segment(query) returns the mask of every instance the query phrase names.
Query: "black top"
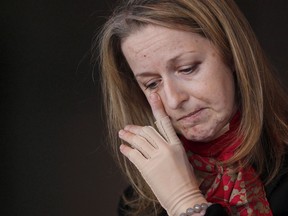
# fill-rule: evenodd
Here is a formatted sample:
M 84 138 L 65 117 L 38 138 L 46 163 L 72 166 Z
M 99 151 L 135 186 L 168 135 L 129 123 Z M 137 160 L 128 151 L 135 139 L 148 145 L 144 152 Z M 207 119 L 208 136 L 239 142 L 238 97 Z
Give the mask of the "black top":
M 266 193 L 267 198 L 270 205 L 270 207 L 274 216 L 288 216 L 288 202 L 287 204 L 288 196 L 288 155 L 286 155 L 286 159 L 282 169 L 280 171 L 276 178 L 268 185 L 265 187 Z M 228 216 L 228 215 L 224 207 L 223 207 L 219 204 L 214 204 L 210 206 L 209 206 L 206 212 L 205 216 Z M 121 216 L 126 216 L 125 210 L 127 210 L 130 208 L 127 206 L 125 206 L 123 200 L 121 199 L 119 203 L 118 210 L 118 215 Z M 124 193 L 127 197 L 132 196 L 133 192 L 133 191 L 132 187 L 128 187 L 125 191 Z M 167 214 L 164 209 L 163 212 L 158 215 L 160 216 L 167 216 Z
M 285 160 L 282 168 L 275 179 L 266 187 L 265 187 L 267 199 L 268 199 L 270 206 L 274 216 L 287 216 L 288 214 L 288 206 L 287 202 L 288 192 L 288 154 L 286 154 Z

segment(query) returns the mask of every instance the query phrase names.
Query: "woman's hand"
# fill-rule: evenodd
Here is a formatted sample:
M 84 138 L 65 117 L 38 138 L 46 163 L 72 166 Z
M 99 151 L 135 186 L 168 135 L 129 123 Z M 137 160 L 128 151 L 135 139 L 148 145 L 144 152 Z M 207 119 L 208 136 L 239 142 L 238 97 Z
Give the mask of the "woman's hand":
M 120 146 L 120 150 L 137 168 L 141 173 L 143 177 L 151 188 L 161 205 L 165 208 L 169 215 L 180 215 L 181 212 L 185 212 L 187 208 L 192 207 L 196 204 L 206 203 L 207 202 L 199 190 L 197 181 L 193 171 L 193 169 L 188 160 L 184 149 L 180 141 L 175 132 L 170 120 L 165 111 L 159 96 L 156 94 L 152 94 L 149 101 L 155 118 L 156 118 L 156 124 L 161 135 L 151 126 L 147 126 L 143 127 L 134 125 L 127 125 L 124 129 L 119 131 L 119 137 L 130 144 L 132 148 L 123 144 Z

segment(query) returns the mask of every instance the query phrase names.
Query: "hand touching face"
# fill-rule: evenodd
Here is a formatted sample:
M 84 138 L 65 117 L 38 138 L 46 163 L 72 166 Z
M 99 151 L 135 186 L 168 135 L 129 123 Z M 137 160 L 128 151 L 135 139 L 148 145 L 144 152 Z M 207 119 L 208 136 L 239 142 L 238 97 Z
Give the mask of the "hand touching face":
M 151 94 L 149 98 L 149 102 L 154 115 L 159 133 L 152 126 L 147 126 L 127 125 L 124 129 L 119 131 L 119 137 L 124 141 L 131 145 L 123 144 L 120 146 L 120 150 L 137 168 L 154 193 L 161 205 L 165 208 L 169 215 L 179 215 L 190 207 L 200 203 L 207 203 L 207 202 L 199 189 L 197 180 L 192 167 L 188 160 L 186 153 L 179 139 L 174 130 L 170 120 L 165 111 L 159 96 L 156 94 Z
M 142 90 L 147 98 L 152 93 L 157 93 L 160 97 L 166 112 L 170 118 L 173 126 L 177 133 L 181 134 L 190 140 L 201 141 L 208 141 L 218 137 L 229 122 L 236 110 L 235 94 L 233 74 L 229 66 L 227 66 L 219 55 L 217 50 L 210 41 L 195 33 L 167 28 L 153 25 L 148 25 L 127 37 L 122 43 L 122 51 Z

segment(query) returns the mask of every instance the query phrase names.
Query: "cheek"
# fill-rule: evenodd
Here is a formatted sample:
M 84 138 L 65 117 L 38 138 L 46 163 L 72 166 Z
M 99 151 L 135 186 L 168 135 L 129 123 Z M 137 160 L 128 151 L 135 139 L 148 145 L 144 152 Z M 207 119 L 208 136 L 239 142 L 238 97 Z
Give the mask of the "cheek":
M 224 86 L 227 88 L 223 88 L 223 96 L 219 96 L 222 97 L 222 101 L 223 105 L 224 106 L 228 109 L 234 107 L 236 103 L 235 98 L 235 90 L 234 81 L 232 80 L 229 81 L 231 82 L 227 82 L 227 86 Z
M 224 75 L 218 79 L 218 82 L 212 80 L 209 88 L 209 92 L 207 92 L 207 95 L 209 95 L 210 100 L 214 105 L 220 109 L 228 109 L 234 106 L 235 102 L 235 89 L 234 80 L 231 73 L 230 72 L 226 72 L 225 77 Z

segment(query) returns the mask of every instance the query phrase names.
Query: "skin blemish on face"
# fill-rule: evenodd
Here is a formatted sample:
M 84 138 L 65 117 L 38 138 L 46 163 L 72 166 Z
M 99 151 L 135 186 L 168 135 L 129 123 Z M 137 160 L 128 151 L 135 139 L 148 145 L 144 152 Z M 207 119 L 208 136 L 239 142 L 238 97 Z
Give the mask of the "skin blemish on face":
M 177 133 L 184 136 L 187 140 L 201 141 L 205 142 L 217 138 L 221 130 L 229 121 L 232 114 L 236 108 L 236 104 L 234 99 L 234 78 L 230 68 L 223 61 L 219 54 L 220 50 L 215 47 L 212 42 L 195 33 L 162 27 L 160 26 L 149 25 L 139 32 L 130 35 L 122 44 L 123 53 L 132 71 L 137 78 L 144 93 L 147 98 L 151 91 L 156 92 L 160 97 L 167 115 L 170 117 L 172 124 Z

